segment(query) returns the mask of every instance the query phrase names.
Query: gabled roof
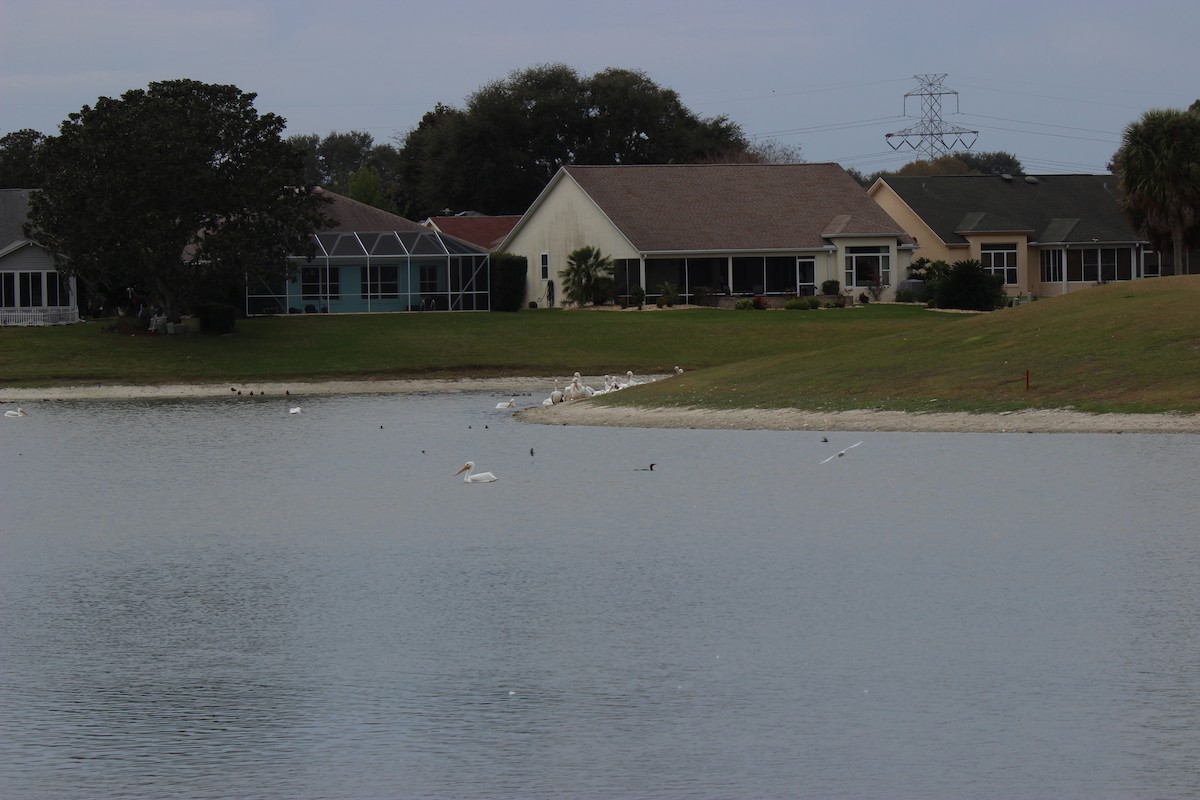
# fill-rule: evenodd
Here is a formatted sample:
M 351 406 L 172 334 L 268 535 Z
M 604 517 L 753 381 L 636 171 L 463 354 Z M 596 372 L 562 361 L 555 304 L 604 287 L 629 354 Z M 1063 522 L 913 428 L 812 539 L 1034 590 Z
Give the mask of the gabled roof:
M 315 192 L 331 199 L 331 204 L 323 208 L 324 214 L 334 220 L 335 224 L 324 229 L 320 232 L 360 232 L 403 231 L 423 232 L 427 230 L 424 226 L 400 216 L 318 187 Z
M 314 191 L 330 199 L 331 203 L 323 208 L 324 213 L 333 220 L 333 224 L 313 234 L 321 256 L 357 258 L 365 255 L 386 256 L 461 254 L 481 254 L 487 252 L 485 248 L 452 235 L 433 230 L 418 223 L 330 191 L 318 188 Z
M 522 217 L 518 215 L 489 216 L 473 214 L 469 215 L 439 216 L 430 217 L 425 224 L 437 230 L 460 239 L 491 249 L 499 245 Z
M 573 180 L 637 251 L 647 253 L 817 249 L 830 245 L 830 236 L 873 236 L 908 238 L 900 228 L 839 164 L 704 164 L 600 166 L 564 166 L 527 214 L 532 213 L 560 180 Z
M 1127 223 L 1119 208 L 1116 177 L 1105 175 L 987 176 L 977 175 L 883 177 L 878 179 L 887 186 L 948 245 L 967 244 L 966 234 L 994 232 L 1025 232 L 1031 241 L 1045 244 L 1087 242 L 1131 243 L 1144 240 Z

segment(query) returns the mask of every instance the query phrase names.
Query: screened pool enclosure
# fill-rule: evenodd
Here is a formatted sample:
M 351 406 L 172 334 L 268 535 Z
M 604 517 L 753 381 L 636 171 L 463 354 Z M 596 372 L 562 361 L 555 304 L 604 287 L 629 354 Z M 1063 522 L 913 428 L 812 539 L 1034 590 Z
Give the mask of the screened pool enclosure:
M 439 310 L 446 311 L 489 311 L 489 256 L 486 250 L 433 231 L 396 230 L 375 232 L 328 232 L 315 234 L 316 254 L 312 259 L 293 257 L 297 270 L 295 280 L 273 287 L 261 282 L 248 286 L 246 302 L 247 315 L 314 313 L 355 313 Z

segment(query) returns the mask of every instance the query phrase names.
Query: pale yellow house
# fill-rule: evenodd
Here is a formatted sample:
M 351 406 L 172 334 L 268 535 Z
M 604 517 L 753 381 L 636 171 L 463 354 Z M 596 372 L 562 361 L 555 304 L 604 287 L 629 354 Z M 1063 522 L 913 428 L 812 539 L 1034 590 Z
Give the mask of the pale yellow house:
M 543 307 L 562 303 L 561 276 L 570 253 L 584 246 L 594 246 L 615 262 L 616 293 L 624 298 L 635 285 L 643 287 L 650 302 L 661 293 L 663 284 L 673 283 L 686 303 L 700 294 L 723 297 L 762 295 L 775 299 L 818 294 L 824 281 L 833 280 L 854 294 L 874 288 L 886 297 L 908 271 L 912 243 L 900 228 L 838 164 L 697 164 L 689 165 L 563 166 L 496 250 L 525 256 L 529 260 L 526 299 Z
M 1111 175 L 955 175 L 951 176 L 880 177 L 867 192 L 918 244 L 914 257 L 949 263 L 970 259 L 979 260 L 988 271 L 1003 278 L 1008 295 L 1054 296 L 1101 283 L 1153 277 L 1170 272 L 1170 255 L 1160 256 L 1129 225 L 1119 209 L 1116 178 Z

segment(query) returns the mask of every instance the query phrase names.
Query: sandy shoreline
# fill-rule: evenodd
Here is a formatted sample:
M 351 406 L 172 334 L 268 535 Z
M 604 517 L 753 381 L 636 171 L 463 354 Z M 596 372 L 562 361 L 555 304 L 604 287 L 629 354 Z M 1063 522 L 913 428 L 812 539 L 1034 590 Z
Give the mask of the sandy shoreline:
M 912 413 L 872 410 L 820 412 L 791 409 L 720 411 L 693 409 L 618 408 L 579 401 L 544 408 L 541 404 L 553 387 L 553 377 L 514 377 L 461 380 L 426 379 L 148 386 L 101 385 L 41 388 L 0 388 L 0 404 L 32 404 L 43 401 L 72 400 L 204 398 L 248 396 L 286 397 L 297 402 L 307 396 L 364 394 L 422 394 L 479 392 L 514 398 L 519 419 L 533 424 L 744 430 L 823 430 L 1017 433 L 1200 433 L 1200 415 L 1154 414 L 1089 414 L 1067 410 L 1027 410 L 994 414 L 948 412 Z M 587 383 L 597 386 L 602 380 L 589 377 Z

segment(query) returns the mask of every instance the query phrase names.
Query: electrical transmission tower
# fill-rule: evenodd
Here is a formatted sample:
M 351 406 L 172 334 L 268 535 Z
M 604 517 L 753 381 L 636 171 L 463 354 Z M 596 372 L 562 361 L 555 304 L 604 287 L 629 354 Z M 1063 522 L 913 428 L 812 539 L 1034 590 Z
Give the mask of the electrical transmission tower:
M 955 148 L 970 150 L 977 138 L 978 131 L 945 124 L 941 118 L 942 96 L 953 95 L 955 99 L 955 114 L 958 109 L 958 92 L 945 87 L 942 83 L 947 74 L 926 74 L 913 76 L 920 84 L 918 88 L 904 95 L 906 115 L 908 98 L 920 96 L 922 105 L 922 117 L 920 122 L 902 130 L 886 134 L 885 139 L 895 151 L 907 146 L 929 160 L 950 154 Z M 964 137 L 970 136 L 969 143 Z

